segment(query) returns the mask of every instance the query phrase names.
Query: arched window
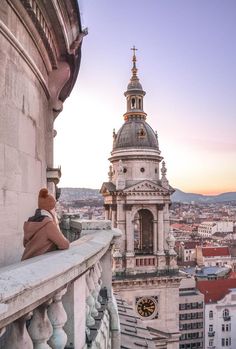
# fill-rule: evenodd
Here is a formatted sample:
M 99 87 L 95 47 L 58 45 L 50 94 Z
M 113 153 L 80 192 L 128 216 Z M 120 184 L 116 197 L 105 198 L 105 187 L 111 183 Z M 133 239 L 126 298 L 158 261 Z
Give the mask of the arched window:
M 228 309 L 224 309 L 223 312 L 223 318 L 225 318 L 229 317 L 229 310 Z
M 141 109 L 141 99 L 137 100 L 139 101 L 139 109 Z
M 213 311 L 211 309 L 209 312 L 209 319 L 213 319 Z
M 131 101 L 131 108 L 134 109 L 135 107 L 135 98 L 132 98 Z
M 145 209 L 140 209 L 136 214 L 133 221 L 134 233 L 134 250 L 136 254 L 141 254 L 145 255 L 154 253 L 153 252 L 153 216 L 151 212 L 149 210 Z

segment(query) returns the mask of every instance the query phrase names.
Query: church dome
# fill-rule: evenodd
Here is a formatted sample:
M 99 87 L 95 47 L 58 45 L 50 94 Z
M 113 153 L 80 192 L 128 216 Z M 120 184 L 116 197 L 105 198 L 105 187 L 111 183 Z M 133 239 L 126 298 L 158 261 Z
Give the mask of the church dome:
M 131 80 L 128 85 L 127 87 L 127 91 L 132 91 L 136 90 L 134 91 L 138 90 L 143 91 L 142 85 L 141 84 L 138 79 L 134 80 Z
M 159 150 L 158 142 L 156 133 L 154 131 L 144 119 L 133 118 L 129 118 L 122 126 L 115 136 L 113 146 L 113 150 L 124 148 L 153 148 Z

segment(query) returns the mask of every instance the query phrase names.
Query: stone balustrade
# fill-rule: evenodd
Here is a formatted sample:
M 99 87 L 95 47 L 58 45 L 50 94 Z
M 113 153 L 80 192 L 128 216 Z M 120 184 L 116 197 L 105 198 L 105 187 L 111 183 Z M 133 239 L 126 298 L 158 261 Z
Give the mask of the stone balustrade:
M 0 269 L 0 349 L 44 349 L 49 348 L 58 349 L 69 348 L 81 349 L 89 348 L 116 349 L 120 348 L 120 331 L 118 314 L 115 299 L 112 292 L 112 268 L 111 259 L 112 247 L 115 241 L 121 234 L 118 229 L 111 229 L 111 221 L 76 221 L 81 229 L 81 238 L 71 244 L 69 249 L 64 251 L 55 251 Z
M 156 257 L 154 256 L 138 256 L 136 257 L 135 255 L 135 259 L 136 267 L 151 267 L 156 266 L 157 262 L 156 264 Z

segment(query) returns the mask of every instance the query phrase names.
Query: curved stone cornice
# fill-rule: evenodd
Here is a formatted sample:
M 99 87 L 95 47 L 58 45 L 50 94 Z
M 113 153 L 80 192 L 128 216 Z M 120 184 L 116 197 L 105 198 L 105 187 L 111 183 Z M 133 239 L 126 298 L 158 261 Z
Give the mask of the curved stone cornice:
M 45 1 L 35 0 L 7 0 L 9 4 L 21 22 L 31 38 L 41 58 L 44 65 L 38 63 L 31 54 L 27 46 L 17 51 L 22 54 L 25 50 L 24 59 L 33 71 L 37 78 L 43 86 L 47 96 L 50 100 L 50 105 L 54 112 L 54 118 L 62 109 L 62 104 L 69 95 L 75 83 L 79 71 L 81 56 L 81 46 L 83 38 L 88 32 L 82 29 L 79 8 L 77 2 L 72 0 L 49 0 Z M 17 42 L 17 36 L 14 41 Z
M 143 289 L 160 287 L 160 288 L 165 287 L 173 287 L 173 285 L 178 286 L 180 282 L 181 278 L 177 276 L 167 277 L 160 277 L 162 276 L 156 277 L 154 277 L 140 278 L 140 280 L 137 273 L 136 278 L 137 279 L 131 279 L 125 278 L 122 280 L 113 279 L 113 287 L 115 291 L 122 290 L 126 290 L 130 288 L 131 287 L 136 287 L 139 289 Z
M 125 149 L 125 148 L 121 150 L 115 150 L 111 152 L 111 156 L 108 160 L 111 162 L 122 160 L 128 160 L 126 159 L 133 160 L 154 160 L 160 162 L 164 158 L 159 154 L 162 153 L 158 150 L 147 148 L 133 148 Z

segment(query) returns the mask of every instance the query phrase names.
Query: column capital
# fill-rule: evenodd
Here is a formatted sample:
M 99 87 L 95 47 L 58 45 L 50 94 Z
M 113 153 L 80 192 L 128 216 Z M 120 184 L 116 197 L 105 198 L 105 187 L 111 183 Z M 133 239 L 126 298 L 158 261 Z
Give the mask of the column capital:
M 161 203 L 163 204 L 157 204 L 157 209 L 159 210 L 163 210 L 165 205 L 166 204 Z

